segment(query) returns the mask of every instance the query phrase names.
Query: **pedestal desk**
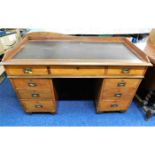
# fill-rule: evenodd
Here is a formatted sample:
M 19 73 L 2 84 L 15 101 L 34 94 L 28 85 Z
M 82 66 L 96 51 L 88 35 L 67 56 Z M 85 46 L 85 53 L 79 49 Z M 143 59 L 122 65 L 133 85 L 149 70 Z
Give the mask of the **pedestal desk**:
M 145 73 L 147 69 L 147 67 L 151 65 L 146 55 L 129 41 L 125 38 L 115 37 L 83 37 L 66 35 L 55 33 L 39 32 L 35 32 L 29 34 L 16 46 L 5 54 L 2 63 L 18 97 L 25 111 L 30 113 L 37 112 L 46 112 L 55 113 L 56 111 L 58 97 L 57 99 L 56 91 L 53 81 L 54 78 L 95 78 L 100 79 L 97 85 L 96 94 L 96 98 L 94 101 L 96 104 L 96 112 L 122 111 L 126 111 L 128 108 Z

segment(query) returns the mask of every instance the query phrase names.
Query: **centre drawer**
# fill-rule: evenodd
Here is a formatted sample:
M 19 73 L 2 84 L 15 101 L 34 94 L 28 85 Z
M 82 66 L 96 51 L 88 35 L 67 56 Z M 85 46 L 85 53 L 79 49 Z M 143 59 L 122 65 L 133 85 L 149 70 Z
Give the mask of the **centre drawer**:
M 16 89 L 32 89 L 30 90 L 37 89 L 50 89 L 52 85 L 52 81 L 47 79 L 11 79 L 11 80 L 13 83 Z
M 50 99 L 55 98 L 52 96 L 52 92 L 49 90 L 29 90 L 23 89 L 25 90 L 17 89 L 16 91 L 18 96 L 19 96 L 20 99 Z
M 56 106 L 54 101 L 52 100 L 21 100 L 21 102 L 23 106 L 25 111 L 28 112 L 52 112 L 52 113 L 56 112 Z
M 22 75 L 26 76 L 39 75 L 48 75 L 48 71 L 46 66 L 31 66 L 27 65 L 29 66 L 6 66 L 5 68 L 8 75 L 18 75 L 16 76 L 20 75 L 18 76 Z
M 56 76 L 101 76 L 105 75 L 105 68 L 103 67 L 95 67 L 79 66 L 52 66 L 51 65 L 50 70 L 51 75 Z

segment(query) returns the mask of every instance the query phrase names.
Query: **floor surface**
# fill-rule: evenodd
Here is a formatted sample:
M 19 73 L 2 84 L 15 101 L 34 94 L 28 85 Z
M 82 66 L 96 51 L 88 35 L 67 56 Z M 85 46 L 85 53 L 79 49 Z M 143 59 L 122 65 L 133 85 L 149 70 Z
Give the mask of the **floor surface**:
M 155 117 L 152 117 L 150 120 L 146 121 L 144 119 L 144 113 L 133 101 L 127 112 L 123 113 L 110 113 L 96 114 L 95 109 L 94 102 L 90 100 L 86 100 L 78 101 L 77 100 L 67 101 L 68 100 L 58 102 L 58 114 L 53 115 L 51 114 L 33 114 L 31 115 L 24 112 L 8 79 L 5 79 L 3 83 L 0 86 L 0 126 L 155 126 Z

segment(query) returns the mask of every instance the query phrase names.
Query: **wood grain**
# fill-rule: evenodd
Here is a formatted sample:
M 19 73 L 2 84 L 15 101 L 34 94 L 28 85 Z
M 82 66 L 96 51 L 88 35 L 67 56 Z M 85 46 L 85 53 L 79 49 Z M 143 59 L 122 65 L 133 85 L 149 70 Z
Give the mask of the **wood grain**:
M 108 67 L 107 74 L 108 75 L 122 75 L 122 76 L 126 75 L 130 76 L 139 75 L 144 75 L 146 71 L 146 67 L 132 67 L 128 66 L 124 67 L 117 67 L 113 66 L 115 67 Z M 126 73 L 127 72 L 124 72 L 122 71 L 126 69 L 130 70 Z
M 32 113 L 35 112 L 48 112 L 55 113 L 56 111 L 56 105 L 54 101 L 52 100 L 45 100 L 39 99 L 41 100 L 20 100 L 22 104 L 25 111 L 26 112 Z
M 52 66 L 51 65 L 50 70 L 51 75 L 56 76 L 101 76 L 105 75 L 105 68 L 103 67 L 87 67 L 81 66 L 83 67 L 79 66 L 81 67 L 77 66 L 59 66 L 61 67 L 57 66 Z
M 5 68 L 8 75 L 22 75 L 27 76 L 40 75 L 38 76 L 43 75 L 48 75 L 48 71 L 46 66 L 30 66 L 32 65 L 24 66 L 18 66 L 14 65 L 16 66 L 6 66 Z M 28 68 L 29 70 L 29 68 L 33 71 L 30 73 L 25 73 L 24 70 Z
M 118 111 L 127 110 L 140 84 L 141 80 L 142 79 L 138 79 L 133 82 L 133 84 L 132 85 L 130 80 L 135 80 L 133 79 L 127 79 L 126 84 L 127 87 L 118 87 L 118 81 L 122 81 L 122 79 L 103 79 L 101 83 L 101 84 L 98 95 L 96 99 L 96 108 L 97 112 L 112 111 Z M 111 107 L 112 102 L 116 102 L 116 104 L 120 104 L 122 105 Z M 127 83 L 128 81 L 128 85 Z M 124 83 L 124 80 L 123 81 Z
M 126 111 L 130 105 L 130 102 L 132 101 L 128 100 L 100 100 L 100 101 L 97 107 L 97 112 L 101 112 L 114 111 Z
M 19 89 L 16 90 L 16 91 L 19 98 L 22 99 L 53 99 L 53 96 L 50 90 L 46 89 L 47 90 L 39 90 L 41 89 L 37 90 L 29 90 L 23 89 L 25 90 Z
M 123 78 L 119 79 L 104 79 L 104 88 L 111 88 L 109 89 L 117 88 L 121 89 L 128 88 L 138 88 L 136 87 L 140 84 L 141 80 L 142 79 L 128 79 Z
M 136 89 L 134 88 L 122 88 L 124 89 L 116 88 L 103 88 L 102 91 L 101 95 L 101 99 L 107 100 L 109 99 L 113 100 L 117 100 L 118 98 L 118 100 L 123 99 L 121 100 L 131 99 L 135 94 Z M 117 94 L 120 94 L 120 96 L 117 96 Z
M 51 80 L 49 79 L 31 79 L 27 78 L 25 79 L 21 79 L 17 78 L 19 79 L 12 79 L 12 83 L 13 82 L 16 89 L 28 89 L 32 90 L 35 89 L 50 89 L 51 87 Z

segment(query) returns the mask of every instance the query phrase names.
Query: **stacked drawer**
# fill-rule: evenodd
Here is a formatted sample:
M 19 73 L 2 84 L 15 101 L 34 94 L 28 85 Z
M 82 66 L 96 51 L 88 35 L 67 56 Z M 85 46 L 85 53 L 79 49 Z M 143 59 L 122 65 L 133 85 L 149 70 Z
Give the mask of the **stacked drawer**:
M 123 111 L 127 110 L 134 96 L 139 85 L 141 81 L 141 79 L 104 79 L 102 85 L 99 96 L 97 104 L 97 112 L 112 111 Z
M 44 79 L 11 79 L 12 82 L 16 91 L 17 95 L 19 98 L 26 112 L 49 112 L 54 113 L 56 110 L 55 98 L 54 96 L 52 80 Z
M 56 102 L 55 97 L 52 80 L 48 79 L 33 78 L 29 78 L 29 76 L 37 76 L 48 75 L 48 71 L 46 66 L 9 66 L 5 68 L 8 75 L 17 76 L 19 76 L 19 78 L 12 78 L 11 81 L 17 94 L 17 95 L 21 102 L 23 106 L 25 111 L 30 113 L 35 112 L 48 112 L 55 113 L 56 111 Z M 23 77 L 25 78 L 20 78 Z

